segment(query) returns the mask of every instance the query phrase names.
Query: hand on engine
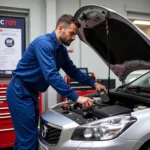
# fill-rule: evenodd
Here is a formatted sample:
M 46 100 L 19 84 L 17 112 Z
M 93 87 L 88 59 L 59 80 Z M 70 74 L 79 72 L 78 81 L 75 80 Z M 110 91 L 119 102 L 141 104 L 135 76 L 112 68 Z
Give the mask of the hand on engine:
M 83 107 L 88 108 L 86 107 L 91 107 L 93 104 L 93 100 L 87 97 L 79 96 L 77 100 L 77 103 L 82 104 Z

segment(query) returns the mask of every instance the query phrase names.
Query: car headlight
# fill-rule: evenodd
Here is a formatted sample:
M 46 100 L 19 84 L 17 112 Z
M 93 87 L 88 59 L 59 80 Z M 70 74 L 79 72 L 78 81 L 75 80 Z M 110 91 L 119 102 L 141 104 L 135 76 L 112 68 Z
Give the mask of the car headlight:
M 83 140 L 94 141 L 105 140 L 109 140 L 114 138 L 121 134 L 124 131 L 136 121 L 136 118 L 133 117 L 129 115 L 124 115 L 120 116 L 117 116 L 99 120 L 87 125 L 79 126 L 81 127 L 76 128 L 72 136 L 72 140 Z

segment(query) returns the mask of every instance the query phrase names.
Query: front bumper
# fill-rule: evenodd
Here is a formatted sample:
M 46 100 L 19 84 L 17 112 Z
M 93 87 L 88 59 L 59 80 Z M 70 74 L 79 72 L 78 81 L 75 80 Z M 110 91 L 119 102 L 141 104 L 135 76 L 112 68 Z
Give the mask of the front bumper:
M 92 142 L 88 141 L 89 142 L 81 141 L 76 141 L 70 140 L 64 143 L 60 143 L 56 146 L 53 147 L 51 146 L 46 145 L 39 140 L 39 150 L 138 150 L 142 144 L 140 141 L 132 140 L 127 140 L 119 138 L 116 139 L 107 141 L 90 141 Z
M 41 135 L 41 132 L 39 132 L 39 150 L 138 150 L 143 144 L 141 141 L 137 140 L 130 140 L 125 139 L 122 137 L 118 137 L 114 139 L 105 141 L 83 141 L 71 140 L 72 135 L 74 131 L 79 125 L 75 122 L 68 118 L 52 110 L 49 110 L 41 115 L 41 119 L 43 119 L 45 125 L 52 126 L 57 129 L 57 128 L 61 129 L 61 132 L 58 143 L 54 146 L 50 145 L 47 144 Z

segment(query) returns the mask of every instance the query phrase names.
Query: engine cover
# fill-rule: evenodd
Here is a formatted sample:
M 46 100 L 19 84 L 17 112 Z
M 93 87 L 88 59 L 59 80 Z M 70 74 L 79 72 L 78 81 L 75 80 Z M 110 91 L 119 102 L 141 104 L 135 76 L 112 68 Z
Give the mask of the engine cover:
M 100 109 L 96 108 L 93 107 L 92 111 L 94 116 L 98 117 L 99 118 L 103 118 L 112 116 L 117 115 L 128 113 L 131 113 L 132 111 L 132 109 L 125 107 L 117 105 L 111 105 L 113 106 L 108 106 L 101 108 Z

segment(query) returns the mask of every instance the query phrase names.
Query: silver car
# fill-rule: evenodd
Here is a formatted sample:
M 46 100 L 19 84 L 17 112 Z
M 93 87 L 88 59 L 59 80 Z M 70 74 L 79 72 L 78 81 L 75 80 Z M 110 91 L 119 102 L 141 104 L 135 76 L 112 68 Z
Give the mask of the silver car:
M 81 105 L 67 101 L 56 105 L 43 113 L 40 118 L 39 141 L 39 150 L 150 150 L 150 72 L 146 73 L 146 74 L 130 83 L 125 84 L 125 80 L 128 74 L 135 70 L 150 69 L 150 41 L 146 35 L 129 21 L 117 13 L 109 9 L 98 6 L 89 5 L 81 8 L 75 13 L 75 17 L 81 23 L 81 27 L 78 32 L 78 35 L 80 39 L 91 47 L 104 61 L 108 66 L 118 77 L 122 81 L 123 85 L 113 90 L 109 91 L 108 95 L 102 91 L 98 93 L 94 93 L 88 96 L 92 98 L 95 104 L 91 108 L 85 109 Z M 97 69 L 101 70 L 100 65 Z

